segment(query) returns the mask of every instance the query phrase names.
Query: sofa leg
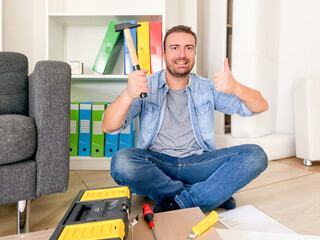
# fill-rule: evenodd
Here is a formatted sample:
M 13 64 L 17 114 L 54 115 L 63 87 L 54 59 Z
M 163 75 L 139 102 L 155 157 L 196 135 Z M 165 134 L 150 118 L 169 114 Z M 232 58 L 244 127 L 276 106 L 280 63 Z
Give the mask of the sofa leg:
M 304 165 L 307 166 L 312 166 L 312 161 L 308 160 L 309 159 L 304 159 L 303 162 Z
M 30 222 L 30 214 L 31 200 L 22 200 L 17 203 L 18 219 L 17 233 L 20 234 L 29 232 Z

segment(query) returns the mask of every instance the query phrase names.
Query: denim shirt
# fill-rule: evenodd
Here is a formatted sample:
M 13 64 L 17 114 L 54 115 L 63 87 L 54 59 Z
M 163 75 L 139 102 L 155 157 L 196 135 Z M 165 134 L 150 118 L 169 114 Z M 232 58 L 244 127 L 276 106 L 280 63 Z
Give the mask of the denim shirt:
M 188 97 L 188 106 L 190 117 L 195 138 L 200 147 L 206 151 L 211 151 L 216 149 L 216 146 L 214 138 L 214 110 L 217 110 L 226 114 L 231 114 L 236 113 L 242 116 L 250 116 L 254 115 L 236 96 L 216 91 L 214 85 L 210 80 L 195 74 L 191 73 L 189 79 L 188 85 L 186 89 Z M 164 118 L 164 114 L 166 103 L 166 94 L 169 88 L 166 82 L 165 74 L 165 70 L 162 70 L 148 76 L 149 92 L 147 97 L 135 99 L 128 112 L 124 123 L 120 129 L 112 134 L 117 134 L 132 123 L 134 118 L 138 116 L 140 117 L 140 127 L 137 144 L 137 148 L 148 149 L 151 144 L 154 140 L 159 132 Z

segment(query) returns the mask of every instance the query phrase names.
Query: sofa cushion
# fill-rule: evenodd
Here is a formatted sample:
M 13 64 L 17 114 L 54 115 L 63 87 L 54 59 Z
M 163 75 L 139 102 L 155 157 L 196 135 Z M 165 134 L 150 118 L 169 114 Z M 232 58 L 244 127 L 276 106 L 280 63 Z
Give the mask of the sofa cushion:
M 0 194 L 1 192 L 0 200 L 0 204 L 4 204 L 16 202 L 20 200 L 27 200 L 32 199 L 36 197 L 36 176 L 37 166 L 35 160 L 26 160 L 28 161 L 23 161 L 16 163 L 8 164 L 0 166 Z
M 35 122 L 33 118 L 21 115 L 11 114 L 0 114 L 0 165 L 10 163 L 21 161 L 26 159 L 30 157 L 35 153 L 36 145 L 36 131 Z
M 27 111 L 27 90 L 28 68 L 28 61 L 26 56 L 22 54 L 18 53 L 10 52 L 0 52 L 0 114 L 21 114 L 26 115 Z

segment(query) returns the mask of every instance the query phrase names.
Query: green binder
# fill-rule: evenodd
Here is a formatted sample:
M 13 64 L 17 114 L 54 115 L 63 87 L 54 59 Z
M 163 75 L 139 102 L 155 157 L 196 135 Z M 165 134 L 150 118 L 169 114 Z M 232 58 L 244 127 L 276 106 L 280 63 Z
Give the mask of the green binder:
M 78 148 L 79 130 L 79 102 L 71 102 L 70 105 L 70 156 L 77 156 L 78 154 Z
M 118 23 L 114 21 L 110 21 L 108 28 L 102 43 L 94 64 L 92 68 L 92 70 L 98 73 L 105 74 L 111 74 L 120 50 L 122 45 L 122 39 L 120 36 L 121 32 L 115 32 L 114 27 L 114 25 L 118 24 Z
M 104 157 L 104 149 L 105 135 L 102 129 L 102 116 L 106 107 L 107 103 L 108 102 L 98 102 L 92 104 L 92 117 L 91 146 L 91 157 Z

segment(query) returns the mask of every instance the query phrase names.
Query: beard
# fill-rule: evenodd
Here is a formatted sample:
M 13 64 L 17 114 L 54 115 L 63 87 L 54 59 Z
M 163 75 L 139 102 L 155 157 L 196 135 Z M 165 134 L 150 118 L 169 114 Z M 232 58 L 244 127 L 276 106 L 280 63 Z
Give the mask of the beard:
M 166 68 L 169 73 L 175 77 L 180 78 L 182 78 L 188 76 L 192 69 L 194 65 L 194 63 L 189 67 L 181 69 L 178 69 L 178 70 L 173 67 L 173 64 L 168 64 L 168 61 L 166 61 Z M 175 61 L 184 60 L 186 59 L 184 58 L 180 59 L 176 59 Z M 177 71 L 180 70 L 182 71 Z

